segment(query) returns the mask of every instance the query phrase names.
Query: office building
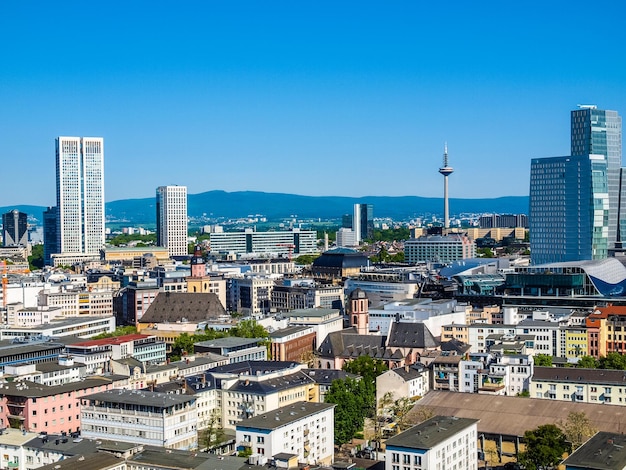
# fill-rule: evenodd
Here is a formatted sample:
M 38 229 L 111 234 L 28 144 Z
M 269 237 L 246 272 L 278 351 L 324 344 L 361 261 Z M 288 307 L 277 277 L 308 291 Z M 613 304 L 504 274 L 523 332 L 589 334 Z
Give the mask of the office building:
M 157 188 L 156 193 L 157 229 L 157 245 L 168 248 L 169 255 L 172 257 L 177 256 L 187 256 L 188 252 L 187 237 L 188 237 L 187 196 L 187 188 L 184 186 L 162 186 Z
M 580 105 L 578 109 L 571 112 L 571 156 L 598 155 L 606 156 L 607 166 L 607 181 L 609 197 L 608 234 L 608 245 L 609 249 L 613 248 L 617 240 L 618 214 L 620 187 L 620 169 L 622 162 L 622 153 L 621 142 L 622 126 L 621 117 L 616 111 L 600 110 L 594 105 Z M 626 233 L 626 226 L 623 227 L 624 233 Z M 619 219 L 625 219 L 622 215 Z
M 240 232 L 211 233 L 210 238 L 211 254 L 231 254 L 249 256 L 256 255 L 270 257 L 287 257 L 298 256 L 302 254 L 313 254 L 318 253 L 317 246 L 317 235 L 316 231 L 301 230 L 296 228 L 291 230 L 262 232 L 258 232 L 250 228 Z
M 341 228 L 336 232 L 336 247 L 353 247 L 358 246 L 358 243 L 355 231 L 351 229 Z
M 134 390 L 119 389 L 100 392 L 81 398 L 82 408 L 80 412 L 81 433 L 84 438 L 117 441 L 187 450 L 197 448 L 197 415 L 196 400 L 194 396 Z
M 433 262 L 447 264 L 452 262 L 476 257 L 476 249 L 475 242 L 465 235 L 466 234 L 458 234 L 440 235 L 427 235 L 417 238 L 411 238 L 405 242 L 405 262 L 413 264 L 424 262 Z
M 58 245 L 57 224 L 57 207 L 48 207 L 43 213 L 44 247 L 44 266 L 52 266 L 52 254 L 59 253 L 60 249 Z
M 104 154 L 102 138 L 80 137 L 57 137 L 56 142 L 57 209 L 57 247 L 60 253 L 73 253 L 98 254 L 105 241 L 104 190 Z
M 3 237 L 3 247 L 26 246 L 28 242 L 27 215 L 17 210 L 12 210 L 2 215 Z
M 368 239 L 372 237 L 374 228 L 373 221 L 373 205 L 369 204 L 354 204 L 354 209 L 352 221 L 352 229 L 355 234 L 357 244 L 359 243 L 364 239 Z
M 525 214 L 487 214 L 479 217 L 479 226 L 481 229 L 504 228 L 515 228 L 519 227 L 528 228 L 528 216 Z
M 530 191 L 530 238 L 532 263 L 536 265 L 548 263 L 584 260 L 597 260 L 606 258 L 608 254 L 610 207 L 610 195 L 608 185 L 608 169 L 607 160 L 604 155 L 594 154 L 589 155 L 542 158 L 532 159 L 531 164 Z

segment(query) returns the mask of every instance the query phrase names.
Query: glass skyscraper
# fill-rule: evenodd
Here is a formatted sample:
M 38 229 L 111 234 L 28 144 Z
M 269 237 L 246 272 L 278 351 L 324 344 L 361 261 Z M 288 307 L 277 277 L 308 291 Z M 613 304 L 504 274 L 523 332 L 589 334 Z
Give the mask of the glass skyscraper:
M 599 259 L 608 257 L 609 199 L 607 177 L 607 158 L 600 155 L 534 158 L 531 163 L 530 192 L 530 231 L 531 257 L 533 264 Z
M 104 155 L 102 138 L 78 137 L 57 137 L 56 142 L 57 209 L 57 248 L 62 253 L 74 253 L 97 254 L 104 245 L 105 241 L 104 182 Z
M 615 111 L 597 109 L 595 105 L 582 105 L 578 109 L 571 112 L 571 155 L 575 156 L 594 155 L 604 155 L 607 160 L 607 173 L 609 200 L 609 224 L 608 239 L 609 249 L 614 248 L 617 237 L 619 196 L 620 192 L 620 170 L 622 163 L 622 154 L 621 141 L 622 127 L 621 116 Z M 624 217 L 620 215 L 622 230 L 626 229 L 623 221 Z
M 533 159 L 531 163 L 530 194 L 530 229 L 531 257 L 533 264 L 584 260 L 603 259 L 616 247 L 619 212 L 626 213 L 625 199 L 620 197 L 623 185 L 621 181 L 621 118 L 616 111 L 599 110 L 594 105 L 584 105 L 571 112 L 571 156 Z M 625 233 L 626 225 L 623 221 L 624 217 L 620 215 L 621 233 Z
M 159 186 L 156 191 L 157 244 L 159 246 L 168 248 L 168 252 L 171 257 L 176 256 L 184 256 L 188 255 L 188 247 L 187 243 L 188 231 L 187 198 L 187 190 L 186 186 Z

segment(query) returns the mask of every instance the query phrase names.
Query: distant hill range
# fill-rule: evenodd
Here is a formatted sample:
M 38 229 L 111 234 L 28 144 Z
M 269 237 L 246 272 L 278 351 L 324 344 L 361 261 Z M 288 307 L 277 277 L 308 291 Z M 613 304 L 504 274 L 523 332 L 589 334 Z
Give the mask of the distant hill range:
M 229 219 L 259 214 L 273 220 L 296 216 L 300 219 L 315 218 L 328 219 L 339 218 L 344 214 L 352 213 L 353 204 L 358 203 L 374 204 L 374 217 L 389 217 L 399 221 L 429 214 L 443 216 L 443 199 L 413 196 L 391 197 L 376 196 L 368 197 L 305 196 L 299 195 L 248 191 L 236 192 L 228 192 L 215 190 L 188 196 L 188 213 L 191 218 L 207 217 L 212 218 L 223 217 Z M 488 199 L 450 199 L 450 215 L 485 213 L 528 213 L 529 201 L 528 196 L 510 196 Z M 144 198 L 113 201 L 106 204 L 107 219 L 134 224 L 154 224 L 156 219 L 155 198 Z M 42 212 L 47 208 L 39 206 L 17 205 L 0 208 L 1 213 L 16 209 L 33 216 L 41 223 L 43 219 Z

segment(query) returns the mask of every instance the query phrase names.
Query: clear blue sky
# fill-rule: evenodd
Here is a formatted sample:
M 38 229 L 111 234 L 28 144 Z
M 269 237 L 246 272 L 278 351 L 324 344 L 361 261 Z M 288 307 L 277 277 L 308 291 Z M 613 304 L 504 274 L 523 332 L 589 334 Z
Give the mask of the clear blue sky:
M 102 136 L 105 140 L 106 201 L 153 196 L 156 185 L 185 184 L 191 194 L 216 189 L 230 191 L 253 190 L 311 195 L 399 195 L 442 196 L 442 178 L 437 172 L 446 140 L 454 173 L 450 178 L 450 197 L 490 197 L 527 194 L 530 158 L 569 154 L 569 111 L 584 102 L 626 114 L 626 2 L 615 0 L 594 4 L 587 1 L 488 2 L 356 1 L 90 2 L 10 1 L 0 2 L 0 204 L 55 204 L 54 138 L 59 135 Z

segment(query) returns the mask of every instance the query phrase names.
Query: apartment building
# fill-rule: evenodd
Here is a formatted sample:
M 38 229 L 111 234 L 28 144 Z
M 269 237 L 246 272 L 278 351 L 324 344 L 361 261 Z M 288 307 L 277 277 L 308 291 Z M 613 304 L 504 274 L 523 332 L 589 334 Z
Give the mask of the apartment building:
M 436 416 L 387 440 L 386 445 L 386 451 L 385 470 L 415 469 L 424 470 L 454 469 L 476 470 L 478 465 L 477 454 L 477 419 Z
M 531 398 L 568 401 L 580 403 L 626 405 L 626 372 L 621 370 L 586 369 L 570 368 L 535 367 L 530 383 L 530 394 Z
M 236 427 L 236 441 L 239 448 L 250 448 L 257 463 L 262 465 L 273 457 L 277 467 L 280 463 L 275 460 L 288 458 L 286 454 L 296 455 L 297 464 L 306 464 L 329 465 L 333 463 L 334 451 L 334 404 L 318 403 L 310 403 L 302 401 L 241 421 Z

